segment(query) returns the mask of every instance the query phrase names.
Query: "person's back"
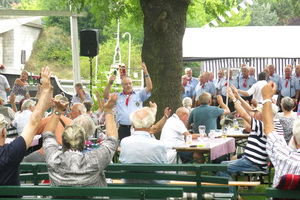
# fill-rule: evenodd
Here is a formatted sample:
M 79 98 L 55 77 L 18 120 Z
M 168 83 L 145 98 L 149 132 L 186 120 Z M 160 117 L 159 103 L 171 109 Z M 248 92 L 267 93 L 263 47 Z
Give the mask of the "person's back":
M 25 144 L 23 137 L 19 137 L 9 144 L 5 144 L 2 146 L 0 146 L 0 185 L 20 185 L 19 170 L 19 165 L 26 153 L 26 142 Z M 6 126 L 7 122 L 5 121 L 4 116 L 0 114 L 0 120 L 1 138 L 3 135 L 2 129 Z
M 100 148 L 84 153 L 77 151 L 70 150 L 68 151 L 59 150 L 59 147 L 52 133 L 46 132 L 43 137 L 48 137 L 51 133 L 51 140 L 46 140 L 43 145 L 46 157 L 47 165 L 52 186 L 98 186 L 102 187 L 107 186 L 105 176 L 103 171 L 110 162 L 111 161 L 115 151 L 112 150 L 116 148 L 117 141 L 115 141 L 110 137 L 102 143 Z
M 124 138 L 121 142 L 121 154 L 119 160 L 123 163 L 138 163 L 161 164 L 165 164 L 166 162 L 165 158 L 166 154 L 166 150 L 165 146 L 162 142 L 151 137 L 149 133 L 142 131 L 136 131 L 134 134 L 128 137 Z
M 104 106 L 105 116 L 107 123 L 106 128 L 107 139 L 103 142 L 102 142 L 100 147 L 89 152 L 83 153 L 85 141 L 88 135 L 83 127 L 77 124 L 73 124 L 66 127 L 62 135 L 62 150 L 59 146 L 55 138 L 54 132 L 60 118 L 61 114 L 66 107 L 68 103 L 63 103 L 58 100 L 53 100 L 56 106 L 54 113 L 44 130 L 43 137 L 43 146 L 51 185 L 58 186 L 107 186 L 103 171 L 111 161 L 118 146 L 118 136 L 114 118 L 111 111 L 114 106 L 118 96 L 115 94 L 109 98 L 108 102 Z M 93 123 L 92 119 L 90 123 Z
M 167 158 L 166 147 L 162 142 L 151 137 L 149 131 L 150 131 L 150 127 L 154 124 L 155 120 L 155 115 L 156 111 L 149 107 L 145 107 L 141 109 L 136 111 L 130 116 L 130 120 L 132 124 L 136 131 L 130 136 L 123 139 L 120 144 L 121 148 L 120 158 L 119 159 L 121 163 L 135 163 L 158 164 L 167 164 Z M 160 182 L 149 180 L 126 180 L 127 183 L 158 183 Z

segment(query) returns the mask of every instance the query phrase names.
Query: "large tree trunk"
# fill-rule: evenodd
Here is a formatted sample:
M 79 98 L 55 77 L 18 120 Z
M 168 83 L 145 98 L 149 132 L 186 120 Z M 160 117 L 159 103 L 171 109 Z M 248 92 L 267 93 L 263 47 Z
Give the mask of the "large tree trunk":
M 142 52 L 142 59 L 146 64 L 153 83 L 153 88 L 152 95 L 150 100 L 158 104 L 158 111 L 157 120 L 162 116 L 164 108 L 167 106 L 171 107 L 173 112 L 179 107 L 181 106 L 181 95 L 182 55 L 182 41 L 186 25 L 186 13 L 190 0 L 140 0 L 141 7 L 144 14 L 144 42 Z

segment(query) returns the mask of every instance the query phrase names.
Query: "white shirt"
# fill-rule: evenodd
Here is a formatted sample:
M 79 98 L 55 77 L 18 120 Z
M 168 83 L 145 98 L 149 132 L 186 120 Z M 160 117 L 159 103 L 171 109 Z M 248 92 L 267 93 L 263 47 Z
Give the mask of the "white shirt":
M 20 113 L 21 114 L 15 115 L 15 119 L 13 120 L 12 125 L 17 128 L 18 134 L 19 135 L 21 134 L 25 126 L 29 123 L 32 112 L 29 110 L 25 110 Z
M 173 149 L 172 148 L 176 146 L 184 144 L 184 133 L 188 131 L 184 124 L 179 118 L 176 114 L 173 114 L 166 122 L 162 130 L 162 131 L 160 139 L 166 146 L 167 147 L 168 163 L 176 163 L 176 151 Z
M 166 148 L 164 144 L 160 141 L 156 139 L 151 137 L 149 133 L 144 131 L 135 131 L 132 135 L 123 139 L 122 140 L 120 144 L 121 150 L 119 159 L 121 163 L 141 163 L 162 164 L 167 164 L 167 159 Z
M 253 84 L 251 88 L 247 90 L 247 92 L 250 96 L 253 95 L 253 100 L 254 98 L 257 102 L 261 102 L 263 101 L 262 94 L 262 89 L 267 83 L 267 81 L 265 80 L 261 80 Z

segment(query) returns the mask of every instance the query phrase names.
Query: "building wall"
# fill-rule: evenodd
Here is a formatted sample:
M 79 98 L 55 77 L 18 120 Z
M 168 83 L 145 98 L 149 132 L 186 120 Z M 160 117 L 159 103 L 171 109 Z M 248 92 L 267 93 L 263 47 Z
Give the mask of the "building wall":
M 22 25 L 0 35 L 1 38 L 2 36 L 2 45 L 0 39 L 0 50 L 1 52 L 1 48 L 3 49 L 2 54 L 0 52 L 0 57 L 2 56 L 2 63 L 0 58 L 0 64 L 4 64 L 5 68 L 5 72 L 12 73 L 18 73 L 22 70 L 24 66 L 25 65 L 21 63 L 21 51 L 25 49 L 26 55 L 26 60 L 28 60 L 31 54 L 33 48 L 33 44 L 38 38 L 42 30 L 40 27 Z
M 41 29 L 39 28 L 27 26 L 26 25 L 24 26 L 20 26 L 14 29 L 14 67 L 15 69 L 22 70 L 24 68 L 24 64 L 21 63 L 21 51 L 24 50 L 25 50 L 26 54 L 26 61 L 28 60 L 31 54 L 33 47 L 34 42 L 38 39 L 40 32 L 41 34 Z
M 3 48 L 3 63 L 6 69 L 4 70 L 9 70 L 9 68 L 13 67 L 14 63 L 14 30 L 11 30 L 2 34 L 3 38 L 3 44 L 2 42 Z

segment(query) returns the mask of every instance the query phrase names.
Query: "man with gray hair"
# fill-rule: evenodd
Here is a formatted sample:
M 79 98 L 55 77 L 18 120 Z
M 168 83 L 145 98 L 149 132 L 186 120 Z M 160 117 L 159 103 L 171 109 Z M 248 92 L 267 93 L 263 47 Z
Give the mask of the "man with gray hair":
M 211 130 L 215 130 L 217 127 L 217 118 L 223 114 L 225 115 L 230 113 L 230 112 L 229 108 L 225 105 L 221 96 L 219 94 L 217 97 L 217 101 L 221 108 L 210 106 L 212 101 L 211 96 L 211 94 L 207 92 L 203 92 L 199 97 L 198 102 L 199 100 L 200 106 L 197 107 L 193 109 L 189 117 L 188 123 L 189 125 L 193 124 L 193 132 L 195 133 L 199 133 L 198 126 L 201 125 L 205 125 L 206 127 L 206 133 L 208 134 Z
M 86 114 L 87 110 L 85 106 L 83 105 L 85 104 L 79 103 L 74 103 L 72 107 L 71 108 L 69 115 L 69 118 L 73 120 L 77 117 L 83 114 Z
M 18 135 L 20 135 L 21 134 L 24 128 L 28 123 L 30 119 L 32 112 L 34 111 L 36 102 L 32 100 L 28 99 L 29 100 L 25 100 L 21 108 L 22 112 L 16 116 L 14 120 L 12 122 L 12 127 L 13 125 L 16 129 L 17 127 Z
M 192 70 L 191 68 L 185 68 L 185 75 L 189 76 L 188 77 L 188 84 L 192 85 L 195 89 L 196 86 L 199 82 L 200 81 L 196 78 L 191 75 L 193 75 Z
M 156 108 L 156 104 L 154 104 L 154 107 L 144 107 L 136 111 L 130 115 L 130 120 L 134 128 L 134 133 L 130 136 L 123 139 L 120 144 L 121 148 L 121 153 L 119 159 L 121 163 L 137 163 L 160 164 L 167 164 L 167 157 L 166 148 L 164 144 L 160 141 L 151 136 L 149 132 L 151 127 L 155 123 Z

